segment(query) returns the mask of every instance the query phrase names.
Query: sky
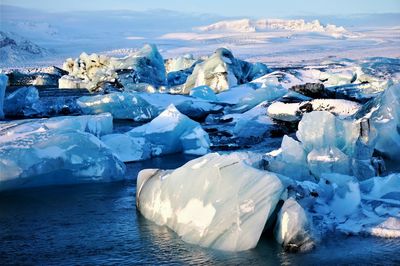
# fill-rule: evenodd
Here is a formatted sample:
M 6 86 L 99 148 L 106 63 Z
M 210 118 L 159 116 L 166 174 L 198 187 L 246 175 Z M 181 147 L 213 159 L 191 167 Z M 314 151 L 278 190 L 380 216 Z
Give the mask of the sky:
M 400 0 L 238 0 L 140 0 L 70 0 L 66 1 L 48 0 L 0 0 L 1 4 L 30 8 L 34 8 L 46 11 L 56 12 L 63 11 L 94 10 L 131 10 L 166 9 L 185 12 L 206 13 L 214 14 L 224 16 L 241 16 L 264 17 L 281 17 L 305 15 L 344 15 L 374 13 L 400 13 Z

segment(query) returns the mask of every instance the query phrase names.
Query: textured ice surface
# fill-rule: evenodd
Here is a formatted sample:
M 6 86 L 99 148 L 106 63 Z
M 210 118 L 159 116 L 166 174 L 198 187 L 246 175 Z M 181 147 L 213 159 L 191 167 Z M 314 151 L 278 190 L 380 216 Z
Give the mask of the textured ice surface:
M 371 118 L 370 119 L 371 126 L 376 130 L 377 134 L 376 143 L 374 148 L 392 160 L 399 162 L 400 160 L 399 153 L 400 149 L 400 85 L 398 84 L 390 87 L 374 100 L 371 112 L 366 116 Z
M 8 80 L 8 77 L 6 75 L 2 74 L 0 74 L 0 118 L 1 120 L 4 116 L 4 112 L 3 110 L 4 102 L 5 92 Z
M 233 112 L 244 112 L 254 107 L 262 102 L 267 101 L 272 101 L 277 99 L 281 97 L 287 93 L 287 89 L 282 86 L 275 77 L 272 77 L 268 74 L 267 74 L 248 83 L 238 86 L 231 88 L 227 91 L 218 94 L 217 97 L 220 102 L 228 103 L 234 105 L 232 109 Z
M 247 250 L 255 247 L 266 223 L 274 209 L 284 189 L 282 183 L 275 174 L 255 169 L 245 164 L 240 157 L 234 154 L 228 155 L 220 155 L 212 153 L 191 161 L 174 171 L 150 170 L 144 170 L 140 172 L 137 182 L 137 207 L 145 217 L 160 225 L 166 225 L 177 233 L 184 241 L 206 247 L 223 250 L 234 251 Z
M 291 103 L 275 102 L 271 104 L 268 108 L 268 115 L 273 118 L 278 120 L 290 122 L 294 121 L 298 121 L 301 119 L 301 115 L 306 112 L 317 111 L 327 111 L 339 117 L 347 117 L 355 114 L 361 107 L 361 105 L 357 103 L 351 101 L 339 99 L 316 99 L 314 100 L 296 103 Z
M 200 124 L 192 120 L 178 111 L 174 105 L 170 105 L 168 108 L 150 122 L 142 126 L 137 127 L 126 133 L 128 135 L 135 138 L 140 137 L 144 137 L 147 141 L 151 143 L 151 152 L 152 156 L 157 156 L 163 154 L 168 154 L 180 152 L 191 154 L 204 154 L 209 151 L 210 141 L 207 133 L 201 128 Z
M 74 60 L 71 58 L 67 59 L 62 68 L 69 73 L 69 76 L 63 76 L 60 80 L 59 88 L 71 88 L 76 85 L 79 88 L 85 87 L 91 91 L 96 90 L 103 86 L 105 82 L 114 83 L 117 81 L 124 86 L 133 83 L 147 83 L 157 87 L 166 84 L 166 76 L 163 58 L 158 51 L 155 45 L 145 45 L 142 49 L 131 55 L 121 58 L 115 58 L 102 55 L 82 53 L 79 58 Z
M 312 238 L 311 225 L 307 214 L 303 208 L 299 205 L 295 199 L 289 197 L 284 203 L 279 213 L 276 225 L 274 231 L 274 235 L 277 242 L 282 245 L 287 249 L 291 251 L 305 251 L 310 249 L 314 247 L 314 242 Z
M 148 121 L 155 117 L 159 113 L 156 107 L 150 104 L 136 93 L 132 92 L 116 92 L 111 94 L 92 96 L 83 96 L 76 100 L 81 109 L 84 114 L 98 114 L 108 112 L 112 114 L 115 119 L 131 119 L 135 121 Z
M 184 86 L 183 93 L 189 93 L 192 88 L 204 85 L 206 85 L 213 89 L 217 93 L 227 90 L 231 87 L 248 82 L 265 74 L 271 71 L 263 64 L 258 64 L 254 65 L 250 63 L 236 59 L 228 49 L 220 48 L 215 51 L 215 53 L 203 62 L 196 65 L 191 76 L 189 76 Z
M 48 119 L 22 121 L 17 123 L 11 122 L 1 124 L 0 139 L 0 190 L 4 190 L 39 186 L 94 182 L 105 182 L 124 179 L 125 166 L 94 134 L 98 135 L 108 133 L 112 130 L 112 117 L 109 115 L 72 117 L 60 117 Z
M 165 68 L 167 73 L 172 72 L 184 70 L 189 68 L 197 61 L 192 54 L 187 54 L 179 57 L 167 59 L 165 63 Z
M 39 95 L 38 90 L 34 87 L 24 87 L 15 91 L 7 96 L 4 101 L 4 113 L 8 116 L 19 116 L 28 117 L 32 115 L 36 115 L 41 113 L 44 111 L 44 107 L 39 100 Z
M 287 175 L 293 178 L 302 180 L 310 178 L 312 176 L 318 179 L 324 173 L 337 173 L 351 175 L 355 175 L 360 178 L 365 179 L 375 175 L 375 169 L 371 163 L 372 153 L 370 136 L 363 136 L 360 132 L 364 125 L 358 121 L 348 120 L 342 120 L 327 111 L 315 111 L 310 113 L 305 113 L 298 126 L 298 130 L 296 134 L 299 143 L 287 136 L 283 138 L 281 149 L 267 156 L 268 165 L 267 169 Z

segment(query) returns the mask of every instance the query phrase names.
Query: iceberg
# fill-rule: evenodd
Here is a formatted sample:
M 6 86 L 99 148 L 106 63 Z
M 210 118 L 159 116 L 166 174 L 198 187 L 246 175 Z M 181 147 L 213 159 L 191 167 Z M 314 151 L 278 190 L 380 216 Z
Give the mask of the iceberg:
M 39 98 L 39 94 L 38 90 L 34 87 L 25 87 L 18 89 L 7 96 L 4 101 L 4 112 L 7 116 L 12 117 L 28 117 L 32 116 L 39 115 L 45 111 L 41 103 Z
M 83 114 L 98 114 L 107 112 L 112 114 L 115 119 L 131 119 L 135 121 L 148 121 L 154 118 L 159 112 L 157 108 L 150 104 L 136 93 L 132 92 L 114 92 L 116 93 L 105 94 L 107 95 L 86 96 L 80 97 L 77 102 Z
M 118 83 L 125 87 L 133 83 L 147 83 L 157 87 L 161 86 L 166 84 L 166 76 L 164 62 L 162 57 L 158 51 L 155 45 L 145 45 L 142 49 L 131 55 L 121 58 L 115 58 L 102 55 L 82 53 L 79 58 L 74 60 L 71 58 L 67 59 L 62 68 L 70 74 L 68 76 L 64 76 L 59 80 L 59 88 L 71 88 L 75 86 L 78 88 L 86 88 L 91 91 L 97 90 L 107 83 L 114 84 Z
M 354 175 L 363 180 L 376 175 L 376 169 L 373 164 L 372 155 L 374 149 L 370 147 L 374 141 L 374 135 L 368 131 L 367 135 L 360 133 L 368 129 L 368 125 L 363 121 L 343 120 L 326 111 L 315 111 L 310 113 L 305 113 L 298 126 L 298 130 L 296 133 L 297 141 L 288 136 L 284 137 L 280 150 L 267 154 L 265 158 L 267 162 L 267 170 L 274 171 L 294 178 L 300 180 L 315 179 L 319 179 L 323 173 L 338 173 L 346 175 Z
M 223 48 L 218 48 L 214 54 L 204 61 L 195 65 L 193 72 L 188 78 L 184 86 L 183 93 L 188 94 L 192 88 L 204 85 L 208 86 L 213 89 L 215 93 L 225 91 L 234 86 L 243 84 L 270 72 L 269 68 L 263 64 L 256 64 L 254 65 L 245 61 L 239 60 L 234 57 L 230 50 Z
M 4 110 L 3 112 L 4 101 L 6 86 L 7 88 L 8 79 L 7 75 L 3 74 L 0 74 L 0 119 L 3 119 L 4 117 Z
M 189 243 L 220 250 L 233 251 L 247 250 L 255 247 L 267 221 L 273 212 L 284 190 L 283 186 L 280 180 L 275 174 L 255 169 L 243 163 L 241 157 L 234 154 L 222 155 L 212 153 L 191 161 L 176 170 L 168 171 L 153 169 L 142 170 L 138 175 L 137 184 L 137 207 L 143 216 L 159 225 L 166 225 L 178 234 L 185 241 Z
M 145 137 L 151 146 L 151 156 L 158 156 L 164 154 L 170 154 L 180 152 L 191 154 L 201 155 L 206 153 L 209 151 L 210 141 L 207 133 L 202 128 L 200 124 L 192 120 L 178 111 L 175 106 L 171 104 L 168 108 L 150 122 L 144 125 L 135 128 L 126 133 L 128 136 L 135 138 Z
M 112 116 L 108 115 L 76 117 L 59 117 L 55 118 L 14 122 L 8 122 L 1 125 L 0 152 L 0 190 L 7 190 L 41 186 L 96 182 L 106 182 L 124 179 L 125 166 L 93 133 L 98 135 L 110 132 L 112 128 Z
M 284 203 L 279 213 L 276 225 L 274 231 L 274 235 L 277 242 L 283 246 L 286 250 L 293 251 L 307 251 L 313 248 L 315 244 L 313 238 L 311 228 L 311 224 L 309 220 L 308 216 L 304 209 L 299 205 L 295 199 L 289 197 Z

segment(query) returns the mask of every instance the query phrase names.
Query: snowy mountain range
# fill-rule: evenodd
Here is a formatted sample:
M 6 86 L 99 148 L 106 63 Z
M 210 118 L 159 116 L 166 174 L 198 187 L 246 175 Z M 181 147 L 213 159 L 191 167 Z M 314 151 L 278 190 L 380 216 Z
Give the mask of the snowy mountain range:
M 29 60 L 41 58 L 49 54 L 49 50 L 46 49 L 36 44 L 25 38 L 14 33 L 0 31 L 0 66 L 5 65 L 16 63 L 19 63 L 25 60 Z
M 209 25 L 193 28 L 196 30 L 202 32 L 241 32 L 245 33 L 262 32 L 274 30 L 280 30 L 300 32 L 312 32 L 325 33 L 335 37 L 351 36 L 352 34 L 343 27 L 330 24 L 325 25 L 321 24 L 318 20 L 314 20 L 310 22 L 307 22 L 303 19 L 290 20 L 280 19 L 266 19 L 252 20 L 245 18 L 247 19 L 231 20 L 226 20 L 215 23 Z

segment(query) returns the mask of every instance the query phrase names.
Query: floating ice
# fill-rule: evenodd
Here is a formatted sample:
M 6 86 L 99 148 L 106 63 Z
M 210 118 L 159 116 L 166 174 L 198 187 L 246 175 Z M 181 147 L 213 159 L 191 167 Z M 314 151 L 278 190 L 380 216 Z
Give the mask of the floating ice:
M 93 54 L 89 55 L 82 53 L 79 58 L 74 60 L 70 58 L 64 63 L 63 67 L 69 74 L 69 76 L 63 76 L 60 80 L 59 88 L 71 88 L 76 85 L 79 88 L 85 87 L 92 91 L 99 89 L 105 83 L 113 83 L 118 82 L 124 86 L 133 83 L 147 83 L 157 87 L 166 84 L 166 80 L 164 62 L 155 45 L 145 45 L 141 50 L 129 56 L 122 58 L 115 58 L 102 55 Z
M 151 144 L 151 152 L 152 156 L 158 156 L 162 154 L 168 154 L 180 152 L 199 155 L 207 153 L 209 151 L 210 143 L 208 135 L 201 127 L 200 124 L 192 120 L 178 111 L 174 105 L 170 105 L 168 108 L 150 122 L 142 126 L 137 127 L 126 133 L 128 135 L 135 138 L 140 137 L 146 138 Z
M 48 119 L 22 121 L 17 123 L 11 122 L 1 125 L 0 150 L 0 190 L 5 190 L 39 186 L 108 181 L 120 180 L 124 178 L 125 166 L 99 139 L 92 134 L 83 131 L 87 131 L 98 135 L 112 131 L 112 117 L 109 115 L 73 117 L 60 117 Z
M 39 100 L 39 95 L 38 90 L 34 87 L 24 87 L 17 90 L 10 94 L 5 98 L 4 105 L 4 113 L 8 116 L 12 117 L 18 116 L 27 117 L 40 114 L 44 111 L 44 107 Z
M 102 137 L 101 140 L 105 145 L 111 149 L 118 158 L 120 160 L 124 162 L 129 162 L 145 160 L 151 158 L 151 147 L 149 142 L 144 138 L 139 137 L 135 138 L 129 136 L 125 134 L 109 134 Z
M 278 243 L 283 245 L 285 249 L 292 251 L 306 251 L 312 249 L 314 246 L 314 241 L 312 237 L 311 224 L 304 209 L 297 203 L 295 199 L 289 197 L 284 203 L 278 215 L 277 223 L 275 227 L 274 234 L 275 238 Z
M 214 92 L 210 87 L 206 86 L 200 86 L 191 89 L 189 95 L 196 98 L 204 99 L 210 101 L 217 101 L 217 98 Z
M 148 121 L 155 117 L 159 112 L 157 108 L 150 104 L 136 93 L 132 92 L 117 92 L 104 95 L 90 96 L 83 96 L 76 100 L 81 109 L 84 114 L 96 114 L 108 112 L 112 114 L 115 119 L 131 119 L 135 121 Z
M 267 221 L 279 200 L 284 188 L 278 177 L 274 174 L 258 170 L 243 163 L 241 157 L 234 154 L 228 155 L 220 155 L 213 153 L 196 159 L 173 171 L 151 170 L 144 170 L 139 173 L 137 184 L 137 207 L 146 218 L 153 221 L 159 225 L 166 225 L 176 232 L 184 241 L 206 247 L 223 250 L 234 251 L 247 250 L 255 247 Z
M 217 93 L 227 90 L 231 87 L 248 82 L 265 74 L 271 71 L 263 64 L 259 64 L 253 65 L 250 63 L 236 59 L 228 49 L 220 48 L 215 51 L 215 53 L 203 62 L 196 65 L 191 76 L 189 76 L 184 87 L 183 93 L 189 93 L 192 88 L 204 85 L 207 85 Z
M 355 175 L 360 178 L 365 179 L 374 176 L 376 171 L 372 164 L 371 158 L 373 150 L 369 147 L 373 141 L 367 136 L 363 135 L 362 131 L 365 130 L 365 123 L 357 121 L 347 120 L 341 120 L 330 113 L 325 111 L 315 111 L 310 113 L 305 113 L 298 126 L 298 130 L 296 134 L 299 142 L 293 140 L 289 137 L 284 137 L 280 151 L 267 155 L 266 159 L 268 162 L 267 169 L 284 174 L 296 179 L 303 180 L 309 179 L 312 176 L 318 179 L 324 173 L 339 173 L 349 175 Z M 292 152 L 295 156 L 291 156 Z

